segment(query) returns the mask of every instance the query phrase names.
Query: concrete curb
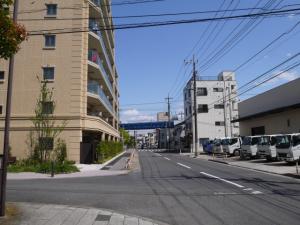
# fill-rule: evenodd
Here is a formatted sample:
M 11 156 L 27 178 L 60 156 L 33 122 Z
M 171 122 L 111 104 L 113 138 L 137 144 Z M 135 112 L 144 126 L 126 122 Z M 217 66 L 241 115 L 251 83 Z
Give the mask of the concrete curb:
M 229 165 L 231 164 L 227 162 L 214 159 L 208 159 L 208 161 L 210 161 L 223 164 Z
M 132 160 L 133 160 L 134 156 L 135 156 L 136 150 L 133 150 L 130 156 L 127 160 L 125 167 L 125 169 L 130 169 L 130 165 Z
M 111 159 L 102 164 L 101 165 L 100 170 L 104 167 L 106 166 L 113 161 L 120 157 L 127 152 L 125 151 L 122 152 Z

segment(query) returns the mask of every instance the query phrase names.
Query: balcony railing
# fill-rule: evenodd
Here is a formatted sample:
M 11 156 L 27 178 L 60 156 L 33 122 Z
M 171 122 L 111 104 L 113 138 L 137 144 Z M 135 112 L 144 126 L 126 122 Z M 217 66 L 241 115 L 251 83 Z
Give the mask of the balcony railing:
M 110 72 L 112 72 L 112 69 L 111 62 L 108 55 L 106 47 L 104 42 L 103 37 L 101 33 L 100 27 L 98 23 L 94 19 L 90 19 L 89 22 L 89 30 L 94 33 L 99 37 L 100 43 L 104 53 L 105 58 L 109 68 Z
M 101 60 L 97 51 L 95 50 L 89 50 L 88 53 L 88 60 L 98 65 L 99 69 L 103 75 L 105 81 L 108 87 L 111 92 L 112 95 L 113 93 L 113 88 L 110 80 L 108 76 L 104 67 L 103 66 L 102 60 Z
M 107 108 L 108 108 L 111 113 L 113 112 L 113 108 L 112 105 L 108 99 L 108 98 L 103 91 L 99 84 L 98 84 L 94 82 L 88 82 L 88 92 L 94 94 L 98 95 L 99 97 Z

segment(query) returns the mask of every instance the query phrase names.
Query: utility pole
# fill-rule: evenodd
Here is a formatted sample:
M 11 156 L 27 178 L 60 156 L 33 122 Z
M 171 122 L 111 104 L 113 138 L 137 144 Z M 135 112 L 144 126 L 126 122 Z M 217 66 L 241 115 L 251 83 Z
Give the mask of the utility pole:
M 7 169 L 8 158 L 9 142 L 10 119 L 11 115 L 11 106 L 12 88 L 14 68 L 14 55 L 12 55 L 9 61 L 8 83 L 7 88 L 6 109 L 5 125 L 4 136 L 4 140 L 3 155 L 2 162 L 0 166 L 1 172 L 0 203 L 0 215 L 1 217 L 5 216 L 5 211 L 6 191 Z M 18 11 L 18 0 L 15 0 L 14 3 L 13 20 L 16 24 L 17 21 Z
M 223 76 L 223 98 L 224 112 L 223 110 L 224 114 L 224 127 L 225 137 L 227 137 L 227 122 L 226 107 L 226 91 L 227 87 L 225 82 L 226 82 L 224 75 Z
M 171 135 L 170 128 L 170 120 L 171 122 L 170 113 L 170 100 L 173 99 L 169 97 L 169 94 L 167 98 L 166 98 L 168 106 L 168 149 L 170 152 L 170 143 L 171 143 L 170 139 Z
M 197 120 L 197 103 L 196 99 L 197 95 L 196 78 L 196 68 L 195 55 L 193 55 L 193 78 L 194 88 L 193 86 L 194 98 L 193 100 L 194 104 L 194 117 L 195 129 L 194 127 L 195 133 L 194 137 L 195 147 L 195 157 L 199 156 L 198 155 L 198 137 Z

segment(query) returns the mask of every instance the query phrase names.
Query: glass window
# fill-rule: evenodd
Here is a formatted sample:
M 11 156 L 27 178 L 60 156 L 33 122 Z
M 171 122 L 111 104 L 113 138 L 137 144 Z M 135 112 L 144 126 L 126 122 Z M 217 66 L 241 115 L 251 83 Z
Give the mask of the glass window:
M 213 88 L 213 92 L 223 92 L 223 88 Z
M 207 88 L 199 87 L 201 88 L 197 88 L 197 96 L 207 96 Z
M 216 121 L 215 124 L 217 126 L 224 126 L 225 125 L 224 121 Z
M 5 72 L 4 71 L 0 71 L 0 80 L 4 80 L 4 78 Z
M 215 104 L 214 107 L 216 109 L 224 109 L 224 104 Z
M 270 141 L 270 137 L 268 136 L 262 136 L 260 139 L 260 140 L 259 144 L 262 145 L 269 145 Z
M 0 115 L 4 114 L 3 113 L 3 107 L 4 106 L 0 105 Z
M 296 146 L 300 144 L 300 135 L 294 135 L 292 139 L 293 141 L 293 146 Z
M 238 142 L 238 139 L 236 138 L 231 139 L 229 140 L 229 144 L 232 145 Z
M 42 114 L 52 114 L 53 112 L 53 102 L 42 102 Z
M 47 67 L 43 68 L 43 79 L 46 80 L 54 80 L 54 71 L 55 71 L 54 67 Z
M 253 137 L 251 141 L 251 145 L 257 145 L 260 141 L 260 137 Z
M 289 135 L 285 135 L 281 136 L 277 136 L 276 139 L 277 140 L 276 143 L 276 147 L 279 148 L 286 148 L 290 147 L 291 143 L 291 136 Z
M 208 105 L 206 104 L 199 104 L 198 107 L 198 113 L 208 113 Z
M 56 35 L 45 35 L 45 47 L 55 47 L 56 43 Z
M 46 5 L 47 7 L 47 15 L 52 16 L 58 15 L 57 14 L 57 4 L 48 4 Z
M 244 137 L 243 140 L 243 145 L 251 145 L 251 137 Z

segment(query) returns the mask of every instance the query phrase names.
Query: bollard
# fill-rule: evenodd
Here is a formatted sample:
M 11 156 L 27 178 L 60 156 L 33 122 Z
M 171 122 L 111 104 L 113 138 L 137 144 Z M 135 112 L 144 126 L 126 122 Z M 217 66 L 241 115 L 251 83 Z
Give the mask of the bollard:
M 296 161 L 296 173 L 299 174 L 299 170 L 298 167 L 299 161 L 300 159 Z
M 51 161 L 51 177 L 54 177 L 54 161 Z

